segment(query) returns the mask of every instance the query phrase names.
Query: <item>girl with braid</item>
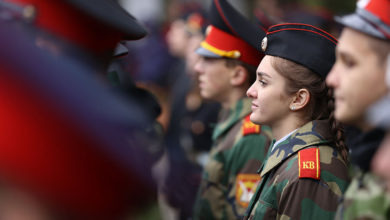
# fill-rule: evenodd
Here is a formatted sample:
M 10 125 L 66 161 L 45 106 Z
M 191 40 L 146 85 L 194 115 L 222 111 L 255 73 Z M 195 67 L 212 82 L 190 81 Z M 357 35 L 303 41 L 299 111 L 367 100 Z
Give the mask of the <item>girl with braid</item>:
M 265 124 L 271 127 L 275 139 L 271 144 L 265 161 L 259 172 L 261 180 L 246 212 L 245 219 L 333 219 L 337 208 L 338 201 L 348 185 L 347 163 L 348 151 L 343 141 L 343 131 L 333 117 L 333 111 L 334 105 L 331 90 L 326 86 L 325 79 L 335 60 L 334 52 L 337 40 L 325 31 L 306 24 L 280 24 L 271 27 L 262 42 L 262 48 L 266 55 L 258 66 L 257 73 L 257 79 L 247 91 L 247 96 L 252 98 L 252 113 L 250 117 L 251 121 L 257 124 Z

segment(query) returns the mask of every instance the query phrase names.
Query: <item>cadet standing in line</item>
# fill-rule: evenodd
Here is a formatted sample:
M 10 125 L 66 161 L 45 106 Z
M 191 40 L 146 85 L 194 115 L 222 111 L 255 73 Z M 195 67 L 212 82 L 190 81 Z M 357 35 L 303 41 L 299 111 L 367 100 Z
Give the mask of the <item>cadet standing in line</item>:
M 368 107 L 377 101 L 386 94 L 387 90 L 385 82 L 386 58 L 390 50 L 390 0 L 367 0 L 358 2 L 356 12 L 350 15 L 335 19 L 346 27 L 343 30 L 336 50 L 337 60 L 327 79 L 327 84 L 334 88 L 336 105 L 335 112 L 335 117 L 343 123 L 356 126 L 364 132 L 364 136 L 360 136 L 356 144 L 350 145 L 351 151 L 351 161 L 354 167 L 353 179 L 338 210 L 336 219 L 390 219 L 390 205 L 387 200 L 383 183 L 371 171 L 370 167 L 373 156 L 382 140 L 384 132 L 368 124 L 365 117 Z
M 196 52 L 201 55 L 201 59 L 196 63 L 195 68 L 199 75 L 200 91 L 202 97 L 220 102 L 222 107 L 219 120 L 213 132 L 213 145 L 202 178 L 200 187 L 195 205 L 194 219 L 238 219 L 242 217 L 256 186 L 260 179 L 256 172 L 263 162 L 271 139 L 270 129 L 265 126 L 255 125 L 249 121 L 250 105 L 250 100 L 245 97 L 245 92 L 255 77 L 255 69 L 263 56 L 256 46 L 259 38 L 266 35 L 260 28 L 249 22 L 225 0 L 214 0 L 210 11 L 209 18 L 211 24 L 206 31 L 206 37 Z
M 333 219 L 337 206 L 337 202 L 345 190 L 348 184 L 347 161 L 347 150 L 340 137 L 334 133 L 339 129 L 331 115 L 333 110 L 331 106 L 333 100 L 325 83 L 325 78 L 335 61 L 334 52 L 337 42 L 335 38 L 323 30 L 307 24 L 281 24 L 270 27 L 261 45 L 266 55 L 257 69 L 257 80 L 249 89 L 247 94 L 252 100 L 252 113 L 250 118 L 253 123 L 270 125 L 275 141 L 268 153 L 266 161 L 260 171 L 261 181 L 252 199 L 244 219 L 299 219 L 303 220 L 324 219 Z

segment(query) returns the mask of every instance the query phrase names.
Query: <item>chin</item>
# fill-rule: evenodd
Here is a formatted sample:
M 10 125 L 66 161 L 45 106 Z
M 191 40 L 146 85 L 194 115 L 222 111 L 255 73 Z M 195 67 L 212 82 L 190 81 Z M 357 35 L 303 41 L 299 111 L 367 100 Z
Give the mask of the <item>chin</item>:
M 348 120 L 348 117 L 346 115 L 339 111 L 335 111 L 335 112 L 334 116 L 337 121 L 344 123 L 350 124 L 350 120 Z
M 256 115 L 257 114 L 252 112 L 250 116 L 251 123 L 252 122 L 255 124 L 262 124 L 262 122 L 260 118 Z

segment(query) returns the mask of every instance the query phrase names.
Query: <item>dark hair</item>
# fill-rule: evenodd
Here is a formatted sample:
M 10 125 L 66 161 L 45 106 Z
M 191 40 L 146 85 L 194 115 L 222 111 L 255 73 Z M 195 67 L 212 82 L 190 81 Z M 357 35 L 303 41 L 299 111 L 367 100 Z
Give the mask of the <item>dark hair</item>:
M 271 64 L 275 70 L 283 76 L 286 80 L 285 92 L 290 95 L 295 94 L 299 89 L 306 88 L 310 93 L 311 97 L 308 104 L 304 109 L 306 117 L 305 119 L 309 121 L 315 120 L 326 119 L 329 121 L 331 131 L 334 136 L 334 140 L 337 148 L 345 161 L 348 161 L 348 150 L 344 142 L 344 136 L 343 127 L 334 119 L 334 102 L 332 90 L 327 87 L 324 79 L 323 79 L 317 74 L 305 67 L 292 61 L 278 57 L 272 57 Z
M 247 71 L 248 76 L 248 80 L 249 86 L 256 80 L 256 71 L 257 67 L 253 66 L 243 62 L 243 61 L 235 59 L 231 59 L 227 58 L 225 59 L 226 63 L 225 62 L 226 67 L 227 67 L 231 68 L 239 65 L 244 67 Z

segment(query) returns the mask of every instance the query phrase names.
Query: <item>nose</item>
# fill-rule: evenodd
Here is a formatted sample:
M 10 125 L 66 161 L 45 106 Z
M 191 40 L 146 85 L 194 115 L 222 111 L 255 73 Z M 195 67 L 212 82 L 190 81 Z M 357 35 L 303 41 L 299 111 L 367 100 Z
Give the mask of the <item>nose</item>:
M 246 93 L 247 97 L 254 99 L 257 98 L 257 90 L 255 88 L 255 83 L 257 82 L 254 82 L 247 91 Z
M 330 87 L 334 88 L 338 86 L 338 77 L 337 64 L 335 64 L 332 68 L 327 77 L 326 78 L 326 83 L 328 87 Z
M 199 75 L 203 73 L 204 71 L 203 72 L 203 67 L 202 62 L 203 64 L 203 59 L 201 56 L 195 63 L 194 67 L 193 68 L 195 72 Z

